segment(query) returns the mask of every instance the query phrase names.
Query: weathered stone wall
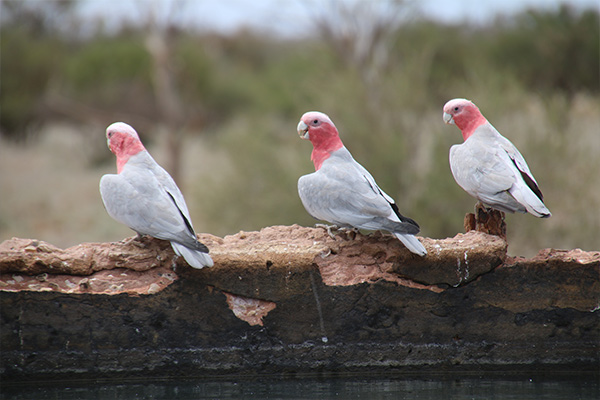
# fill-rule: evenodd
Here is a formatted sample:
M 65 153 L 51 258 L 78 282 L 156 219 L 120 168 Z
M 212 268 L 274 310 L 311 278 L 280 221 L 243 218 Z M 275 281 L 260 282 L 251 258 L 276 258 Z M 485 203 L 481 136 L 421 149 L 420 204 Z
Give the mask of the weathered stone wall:
M 43 242 L 26 239 L 11 239 L 0 244 L 1 378 L 8 380 L 63 377 L 142 376 L 191 376 L 234 373 L 238 374 L 401 369 L 449 370 L 460 368 L 473 370 L 505 368 L 597 370 L 599 364 L 600 314 L 600 252 L 544 250 L 532 259 L 506 257 L 506 243 L 502 238 L 473 231 L 444 240 L 422 239 L 429 253 L 424 259 L 409 253 L 396 238 L 376 233 L 367 236 L 342 233 L 332 240 L 323 229 L 279 226 L 220 238 L 204 234 L 199 238 L 209 246 L 216 266 L 199 270 L 191 269 L 181 258 L 175 261 L 168 242 L 148 238 L 141 244 L 129 239 L 118 243 L 89 243 L 62 250 Z

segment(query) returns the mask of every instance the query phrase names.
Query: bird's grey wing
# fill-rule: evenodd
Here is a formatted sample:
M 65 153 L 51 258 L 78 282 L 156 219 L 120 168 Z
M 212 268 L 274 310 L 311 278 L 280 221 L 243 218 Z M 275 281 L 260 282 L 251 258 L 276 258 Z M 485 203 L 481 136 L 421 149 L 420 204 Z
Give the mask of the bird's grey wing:
M 539 187 L 524 158 L 516 147 L 507 139 L 503 137 L 499 140 L 501 149 L 506 153 L 510 161 L 506 161 L 510 166 L 516 170 L 517 179 L 519 176 L 527 187 L 538 197 L 540 201 L 543 201 L 543 195 Z
M 326 174 L 323 168 L 315 173 L 301 177 L 298 183 L 300 197 L 307 211 L 315 218 L 333 223 L 340 226 L 351 226 L 359 228 L 374 230 L 380 229 L 395 230 L 405 230 L 409 233 L 417 233 L 419 228 L 403 227 L 399 221 L 394 221 L 395 214 L 390 204 L 378 189 L 376 185 L 372 186 L 367 176 L 359 174 L 351 174 L 347 168 L 329 168 Z
M 420 228 L 418 224 L 413 220 L 401 214 L 397 205 L 394 199 L 381 189 L 377 184 L 372 176 L 363 166 L 356 162 L 355 164 L 359 172 L 364 176 L 373 192 L 383 197 L 388 205 L 391 207 L 393 213 L 388 214 L 387 218 L 396 221 L 405 222 L 413 225 L 419 230 Z M 379 199 L 377 199 L 383 213 L 388 209 L 383 202 Z
M 480 145 L 470 140 L 460 145 L 453 145 L 450 151 L 450 164 L 453 176 L 458 184 L 466 191 L 474 197 L 489 205 L 493 205 L 506 200 L 507 192 L 515 182 L 514 171 L 494 146 Z
M 356 226 L 369 218 L 360 218 L 359 207 L 357 207 L 351 199 L 354 198 L 354 194 L 349 188 L 344 186 L 340 181 L 331 179 L 327 175 L 317 172 L 301 177 L 298 182 L 298 191 L 303 204 L 310 215 L 317 219 L 326 221 L 341 226 Z
M 168 172 L 155 161 L 150 154 L 146 152 L 143 162 L 148 171 L 150 171 L 158 183 L 167 194 L 175 206 L 183 221 L 190 236 L 194 237 L 195 244 L 194 248 L 205 251 L 206 247 L 197 242 L 196 235 L 188 208 L 182 193 L 173 179 Z M 188 240 L 188 245 L 192 244 Z M 203 249 L 199 249 L 200 245 Z
M 195 236 L 191 235 L 186 221 L 171 195 L 166 191 L 154 179 L 153 175 L 146 172 L 129 171 L 118 175 L 105 175 L 101 180 L 101 194 L 107 210 L 112 217 L 137 232 L 166 240 L 172 240 L 194 248 L 196 244 Z
M 170 174 L 148 155 L 151 159 L 149 163 L 149 170 L 153 173 L 157 180 L 169 194 L 180 211 L 190 228 L 191 232 L 195 235 L 192 224 L 188 208 L 182 193 L 173 179 Z

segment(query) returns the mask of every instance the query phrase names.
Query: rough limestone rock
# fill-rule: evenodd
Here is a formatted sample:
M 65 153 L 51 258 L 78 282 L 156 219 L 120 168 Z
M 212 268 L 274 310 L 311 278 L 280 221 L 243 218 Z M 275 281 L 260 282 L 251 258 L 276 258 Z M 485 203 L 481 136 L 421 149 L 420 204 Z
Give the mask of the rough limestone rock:
M 474 231 L 441 240 L 420 238 L 430 254 L 423 258 L 411 254 L 396 238 L 378 232 L 367 235 L 345 232 L 331 238 L 324 229 L 295 226 L 272 226 L 257 232 L 243 232 L 222 238 L 202 233 L 198 238 L 209 247 L 216 266 L 199 270 L 190 268 L 181 257 L 176 259 L 168 242 L 145 237 L 140 243 L 132 238 L 114 243 L 86 243 L 63 250 L 41 241 L 17 238 L 0 243 L 0 331 L 1 355 L 0 373 L 5 380 L 142 376 L 194 376 L 210 374 L 234 374 L 365 371 L 381 370 L 522 369 L 597 371 L 600 330 L 600 252 L 543 250 L 533 259 L 507 257 L 503 238 Z

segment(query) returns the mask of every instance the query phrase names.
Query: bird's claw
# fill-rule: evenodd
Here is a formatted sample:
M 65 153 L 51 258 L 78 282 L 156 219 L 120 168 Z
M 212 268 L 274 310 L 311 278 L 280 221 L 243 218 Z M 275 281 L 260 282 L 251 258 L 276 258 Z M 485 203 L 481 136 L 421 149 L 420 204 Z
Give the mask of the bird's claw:
M 491 208 L 486 206 L 480 201 L 479 201 L 475 204 L 474 209 L 474 214 L 477 215 L 480 209 L 487 213 L 491 210 Z
M 322 228 L 326 230 L 331 239 L 335 240 L 335 235 L 332 231 L 332 230 L 339 231 L 340 229 L 339 227 L 335 225 L 319 224 L 315 224 L 315 227 L 318 228 Z
M 149 246 L 144 242 L 145 236 L 138 233 L 135 237 L 129 238 L 122 241 L 123 244 L 128 245 L 130 244 L 140 248 L 145 249 Z
M 348 238 L 352 240 L 355 240 L 356 236 L 358 235 L 359 231 L 357 228 L 353 227 L 342 227 L 338 229 L 338 232 L 344 233 L 346 236 L 346 238 Z
M 347 240 L 350 237 L 353 241 L 360 230 L 354 227 L 338 227 L 337 225 L 317 224 L 316 223 L 315 227 L 325 229 L 330 237 L 335 241 L 336 235 L 333 231 L 336 231 L 336 233 L 341 233 L 345 234 Z

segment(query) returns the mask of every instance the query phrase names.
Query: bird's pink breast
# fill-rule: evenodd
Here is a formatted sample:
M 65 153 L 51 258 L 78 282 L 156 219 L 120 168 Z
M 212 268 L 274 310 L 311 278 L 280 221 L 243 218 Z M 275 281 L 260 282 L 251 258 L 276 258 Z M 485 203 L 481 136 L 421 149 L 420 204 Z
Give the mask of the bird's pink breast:
M 313 150 L 311 156 L 311 160 L 312 160 L 316 170 L 320 169 L 324 161 L 328 159 L 333 152 L 343 147 L 343 145 L 336 128 L 328 124 L 324 124 L 321 128 L 309 130 L 310 140 L 313 145 Z
M 328 159 L 331 155 L 334 152 L 344 146 L 341 141 L 338 137 L 338 142 L 334 144 L 333 142 L 330 146 L 324 147 L 315 147 L 311 155 L 311 160 L 312 160 L 316 170 L 320 169 L 324 161 Z

